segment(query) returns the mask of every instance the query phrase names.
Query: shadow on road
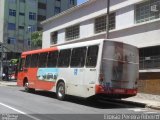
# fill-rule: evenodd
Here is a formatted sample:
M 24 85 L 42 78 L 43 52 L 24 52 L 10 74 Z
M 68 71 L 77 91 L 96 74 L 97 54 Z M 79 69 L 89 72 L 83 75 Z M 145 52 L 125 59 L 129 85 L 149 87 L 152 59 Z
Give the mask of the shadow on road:
M 63 102 L 68 102 L 77 104 L 91 107 L 95 108 L 104 109 L 111 109 L 126 108 L 131 108 L 142 107 L 142 108 L 146 106 L 136 104 L 132 104 L 124 101 L 123 102 L 119 102 L 109 99 L 103 100 L 105 99 L 101 100 L 99 100 L 93 101 L 95 100 L 90 100 L 78 97 L 71 96 L 67 96 L 67 99 Z M 50 98 L 57 99 L 56 96 L 56 94 L 52 92 L 46 91 L 37 91 L 33 93 L 27 93 L 30 94 L 34 94 L 40 96 L 48 97 Z M 22 90 L 20 91 L 24 92 L 26 91 Z

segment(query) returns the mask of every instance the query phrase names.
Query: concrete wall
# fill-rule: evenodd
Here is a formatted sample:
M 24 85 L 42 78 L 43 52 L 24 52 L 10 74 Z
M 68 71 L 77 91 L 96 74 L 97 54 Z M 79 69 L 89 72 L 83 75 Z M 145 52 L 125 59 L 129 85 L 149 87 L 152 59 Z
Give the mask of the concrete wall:
M 156 20 L 158 21 L 154 21 L 144 24 L 140 24 L 135 26 L 129 27 L 125 29 L 114 31 L 110 33 L 110 38 L 115 39 L 113 40 L 118 40 L 119 42 L 119 40 L 124 42 L 127 43 L 134 45 L 140 48 L 150 46 L 160 45 L 160 20 Z
M 88 5 L 80 7 L 80 9 L 76 9 L 73 11 L 67 14 L 65 14 L 61 17 L 59 17 L 46 24 L 43 25 L 44 30 L 43 35 L 43 39 L 42 46 L 43 48 L 48 47 L 50 47 L 50 33 L 52 32 L 61 30 L 73 25 L 78 24 L 80 24 L 80 39 L 83 38 L 89 37 L 96 36 L 94 32 L 94 19 L 99 16 L 103 15 L 107 13 L 107 1 L 105 0 L 97 0 Z M 140 2 L 143 0 L 133 0 L 135 1 L 127 0 L 115 0 L 111 1 L 111 8 L 110 6 L 111 12 L 116 12 L 116 30 L 123 29 L 134 25 L 134 4 L 138 2 Z M 59 41 L 59 36 L 60 38 L 60 39 L 66 37 L 64 36 L 60 36 L 60 35 L 64 35 L 66 34 L 62 34 L 58 35 L 58 43 L 62 43 L 61 42 L 62 40 Z M 47 38 L 47 42 L 46 40 Z
M 151 94 L 160 95 L 160 86 L 159 88 L 160 84 L 160 74 L 157 72 L 152 73 L 152 72 L 150 73 L 140 73 L 140 80 L 138 82 L 138 92 Z

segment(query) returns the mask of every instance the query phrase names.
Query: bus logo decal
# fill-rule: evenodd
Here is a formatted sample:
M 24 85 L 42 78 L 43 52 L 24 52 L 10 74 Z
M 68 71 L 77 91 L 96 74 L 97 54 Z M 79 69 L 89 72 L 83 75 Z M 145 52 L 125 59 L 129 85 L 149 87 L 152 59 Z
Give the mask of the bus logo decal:
M 77 75 L 78 73 L 78 69 L 74 69 L 74 75 Z

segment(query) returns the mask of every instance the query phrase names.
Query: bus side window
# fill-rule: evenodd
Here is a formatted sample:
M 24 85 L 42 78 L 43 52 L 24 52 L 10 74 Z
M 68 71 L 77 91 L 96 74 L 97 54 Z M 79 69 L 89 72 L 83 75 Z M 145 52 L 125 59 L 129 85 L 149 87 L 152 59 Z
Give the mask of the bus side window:
M 83 47 L 79 48 L 74 48 L 72 51 L 71 63 L 70 66 L 73 67 L 84 67 L 85 61 L 86 51 L 86 47 Z
M 30 68 L 31 67 L 32 68 L 37 67 L 38 57 L 40 55 L 36 54 L 33 54 L 31 58 Z
M 25 67 L 28 68 L 30 66 L 31 56 L 32 55 L 27 55 L 25 63 Z
M 57 65 L 58 55 L 58 51 L 54 51 L 56 52 L 49 52 L 48 56 L 47 67 L 56 67 Z
M 24 65 L 24 58 L 21 58 L 19 63 L 18 70 L 19 71 L 23 71 Z
M 60 67 L 68 67 L 70 62 L 71 49 L 67 49 L 65 50 L 61 50 L 59 54 L 58 65 Z
M 47 52 L 45 53 L 40 53 L 39 58 L 38 67 L 46 67 L 47 62 L 47 58 L 48 54 Z
M 99 49 L 98 45 L 93 45 L 95 46 L 90 46 L 88 47 L 87 56 L 86 63 L 86 67 L 96 67 L 97 62 L 98 50 Z

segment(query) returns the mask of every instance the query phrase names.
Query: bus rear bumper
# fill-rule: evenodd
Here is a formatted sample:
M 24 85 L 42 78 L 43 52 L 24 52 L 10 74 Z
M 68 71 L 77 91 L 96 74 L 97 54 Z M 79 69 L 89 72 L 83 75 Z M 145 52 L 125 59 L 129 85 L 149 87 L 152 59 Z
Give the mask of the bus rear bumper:
M 95 90 L 96 94 L 97 95 L 104 96 L 114 98 L 125 98 L 135 96 L 137 93 L 137 88 L 132 89 L 122 88 L 105 88 L 100 85 L 96 85 L 96 92 Z

